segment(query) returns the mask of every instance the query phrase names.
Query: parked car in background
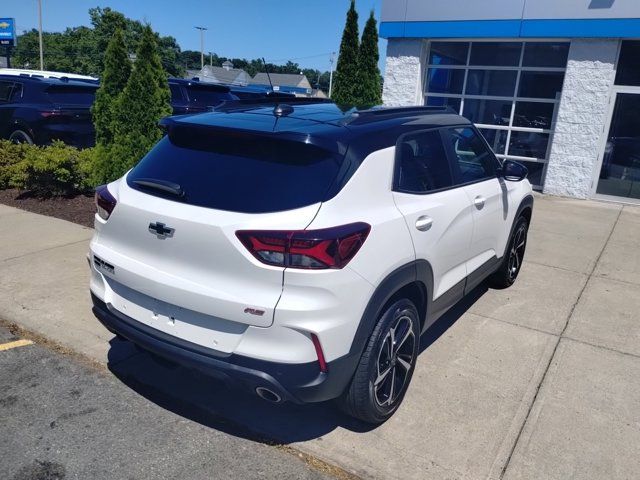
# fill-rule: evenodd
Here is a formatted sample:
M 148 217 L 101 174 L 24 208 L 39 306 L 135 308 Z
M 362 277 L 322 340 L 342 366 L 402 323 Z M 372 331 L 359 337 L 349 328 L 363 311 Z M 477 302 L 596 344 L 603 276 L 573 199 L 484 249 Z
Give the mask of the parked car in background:
M 86 81 L 92 83 L 99 83 L 99 79 L 96 77 L 84 75 L 62 72 L 38 70 L 6 68 L 0 68 L 0 75 L 24 76 L 46 78 L 57 78 Z
M 300 98 L 279 103 L 262 100 L 229 102 L 210 113 L 169 117 L 162 121 L 167 134 L 125 177 L 96 189 L 95 233 L 90 245 L 91 291 L 95 315 L 111 331 L 164 358 L 200 369 L 240 386 L 270 402 L 310 403 L 339 398 L 346 412 L 369 423 L 382 423 L 396 411 L 408 388 L 420 350 L 420 335 L 453 305 L 487 278 L 501 289 L 514 283 L 522 264 L 533 207 L 532 192 L 525 167 L 511 160 L 499 161 L 477 129 L 466 119 L 438 106 L 344 111 L 333 104 Z
M 272 98 L 280 98 L 284 99 L 289 98 L 295 98 L 295 94 L 273 91 L 263 87 L 250 85 L 244 86 L 235 85 L 230 87 L 231 93 L 232 93 L 241 99 L 249 99 Z
M 79 147 L 89 147 L 95 143 L 95 134 L 90 111 L 98 85 L 94 80 L 24 74 L 0 74 L 0 137 L 19 143 L 46 145 L 55 140 L 60 140 L 67 144 Z
M 171 93 L 171 104 L 174 115 L 193 113 L 204 112 L 220 104 L 225 101 L 238 99 L 238 97 L 230 92 L 230 88 L 227 86 L 210 83 L 201 82 L 196 79 L 187 79 L 169 78 L 169 86 Z

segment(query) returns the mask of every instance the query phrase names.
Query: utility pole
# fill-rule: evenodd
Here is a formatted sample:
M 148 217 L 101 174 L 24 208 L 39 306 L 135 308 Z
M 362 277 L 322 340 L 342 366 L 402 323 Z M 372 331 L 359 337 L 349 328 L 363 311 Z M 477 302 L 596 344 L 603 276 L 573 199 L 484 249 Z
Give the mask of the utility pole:
M 201 70 L 204 69 L 204 33 L 207 29 L 206 27 L 198 26 L 193 27 L 197 29 L 200 31 L 201 51 Z
M 213 66 L 212 63 L 212 52 L 209 52 L 210 60 L 210 64 L 211 68 Z
M 330 80 L 328 97 L 331 98 L 332 90 L 332 84 L 333 74 L 334 68 L 333 68 L 335 57 L 334 59 L 335 55 L 336 52 L 332 52 L 330 60 Z
M 42 23 L 42 0 L 38 0 L 38 5 L 39 27 L 39 46 L 40 66 L 40 70 L 44 70 L 43 49 Z

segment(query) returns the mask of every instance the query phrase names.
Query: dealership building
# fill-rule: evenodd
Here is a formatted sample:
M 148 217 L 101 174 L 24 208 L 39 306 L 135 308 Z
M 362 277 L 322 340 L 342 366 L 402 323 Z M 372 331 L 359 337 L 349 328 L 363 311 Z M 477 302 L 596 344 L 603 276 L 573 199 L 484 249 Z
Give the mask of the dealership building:
M 530 179 L 537 189 L 548 193 L 580 198 L 598 198 L 640 203 L 640 0 L 383 0 L 379 35 L 388 40 L 383 98 L 385 105 L 415 105 L 448 106 L 474 122 L 500 158 L 514 159 L 528 166 Z

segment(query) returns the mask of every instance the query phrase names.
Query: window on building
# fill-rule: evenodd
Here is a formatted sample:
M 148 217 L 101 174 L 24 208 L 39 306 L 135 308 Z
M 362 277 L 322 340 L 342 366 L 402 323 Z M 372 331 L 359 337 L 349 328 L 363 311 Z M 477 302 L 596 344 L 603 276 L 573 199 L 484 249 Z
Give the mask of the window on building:
M 623 41 L 618 62 L 615 83 L 617 85 L 640 86 L 640 63 L 638 60 L 640 57 L 640 41 Z
M 425 104 L 432 106 L 447 106 L 474 122 L 500 159 L 510 158 L 525 163 L 531 173 L 529 177 L 536 187 L 542 187 L 548 154 L 550 138 L 563 84 L 570 42 L 549 42 L 545 41 L 513 42 L 482 41 L 472 42 L 455 41 L 439 42 L 430 42 L 425 85 Z M 640 42 L 627 42 L 636 44 L 637 51 L 628 53 L 630 59 L 640 56 Z M 630 60 L 627 70 L 635 67 L 640 85 L 640 68 Z

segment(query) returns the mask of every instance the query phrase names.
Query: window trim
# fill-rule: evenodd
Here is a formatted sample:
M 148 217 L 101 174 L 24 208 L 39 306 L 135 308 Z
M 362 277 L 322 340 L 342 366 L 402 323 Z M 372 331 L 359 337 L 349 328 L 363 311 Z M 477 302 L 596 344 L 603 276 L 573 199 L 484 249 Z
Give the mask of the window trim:
M 450 125 L 409 131 L 399 136 L 395 145 L 392 191 L 396 193 L 400 193 L 408 195 L 423 196 L 439 193 L 499 178 L 499 170 L 502 166 L 501 160 L 497 157 L 484 137 L 473 124 L 468 124 Z M 400 151 L 399 146 L 405 137 L 416 134 L 432 132 L 437 131 L 443 144 L 447 163 L 453 184 L 451 186 L 422 192 L 419 192 L 402 189 L 399 185 L 399 174 L 401 165 L 400 160 Z M 456 174 L 453 170 L 454 153 L 452 153 L 452 148 L 448 145 L 447 141 L 450 135 L 449 131 L 457 128 L 471 128 L 479 137 L 496 163 L 496 175 L 464 183 L 456 183 Z

